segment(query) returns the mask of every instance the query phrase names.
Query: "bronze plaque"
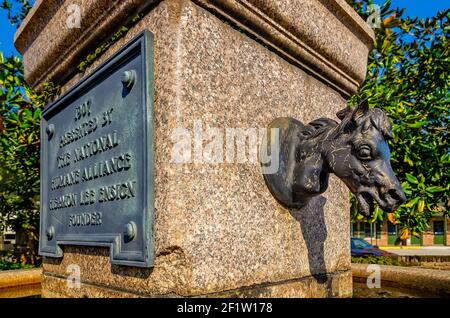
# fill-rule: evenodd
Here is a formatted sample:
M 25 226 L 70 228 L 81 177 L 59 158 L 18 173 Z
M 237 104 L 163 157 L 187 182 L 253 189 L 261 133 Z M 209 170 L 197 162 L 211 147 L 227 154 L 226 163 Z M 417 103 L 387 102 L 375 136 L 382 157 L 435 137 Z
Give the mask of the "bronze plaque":
M 149 31 L 144 31 L 105 62 L 68 92 L 44 110 L 42 118 L 41 135 L 41 202 L 40 255 L 60 258 L 63 254 L 62 245 L 109 246 L 112 264 L 145 267 L 152 267 L 154 258 L 153 225 L 154 213 L 153 172 L 153 36 Z

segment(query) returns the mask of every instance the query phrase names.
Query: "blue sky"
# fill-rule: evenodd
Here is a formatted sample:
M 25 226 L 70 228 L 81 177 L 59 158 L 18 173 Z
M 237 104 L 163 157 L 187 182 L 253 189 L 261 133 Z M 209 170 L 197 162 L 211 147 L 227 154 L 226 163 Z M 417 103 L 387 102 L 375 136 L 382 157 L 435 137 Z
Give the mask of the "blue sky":
M 435 15 L 436 12 L 450 7 L 450 0 L 392 0 L 392 7 L 406 7 L 406 15 L 422 17 L 429 17 Z M 0 10 L 0 51 L 3 51 L 6 56 L 13 54 L 18 54 L 13 45 L 13 40 L 15 29 L 15 27 L 11 26 L 7 18 L 7 16 L 4 10 Z M 375 3 L 382 3 L 384 0 L 375 0 Z

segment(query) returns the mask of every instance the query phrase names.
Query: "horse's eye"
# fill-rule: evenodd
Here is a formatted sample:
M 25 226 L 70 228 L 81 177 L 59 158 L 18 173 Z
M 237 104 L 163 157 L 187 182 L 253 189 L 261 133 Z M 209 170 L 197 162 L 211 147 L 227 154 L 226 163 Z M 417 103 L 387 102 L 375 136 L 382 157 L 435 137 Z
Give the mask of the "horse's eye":
M 371 148 L 365 144 L 358 149 L 358 157 L 363 160 L 367 160 L 371 159 Z

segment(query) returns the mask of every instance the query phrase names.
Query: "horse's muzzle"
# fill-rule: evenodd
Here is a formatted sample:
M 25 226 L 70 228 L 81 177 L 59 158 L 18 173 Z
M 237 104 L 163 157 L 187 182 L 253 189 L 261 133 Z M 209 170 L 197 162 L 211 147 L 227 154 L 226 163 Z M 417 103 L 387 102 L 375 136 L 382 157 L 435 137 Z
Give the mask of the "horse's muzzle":
M 395 211 L 402 203 L 406 201 L 406 198 L 399 184 L 398 186 L 388 189 L 384 188 L 382 192 L 380 189 L 368 188 L 363 188 L 356 192 L 355 194 L 358 204 L 358 209 L 360 213 L 364 215 L 369 216 L 374 212 L 375 208 L 375 201 L 379 207 L 384 211 L 389 213 Z
M 397 185 L 397 187 L 387 190 L 386 194 L 383 199 L 386 203 L 386 209 L 383 210 L 386 212 L 391 212 L 395 211 L 396 208 L 406 201 L 406 197 L 401 187 Z

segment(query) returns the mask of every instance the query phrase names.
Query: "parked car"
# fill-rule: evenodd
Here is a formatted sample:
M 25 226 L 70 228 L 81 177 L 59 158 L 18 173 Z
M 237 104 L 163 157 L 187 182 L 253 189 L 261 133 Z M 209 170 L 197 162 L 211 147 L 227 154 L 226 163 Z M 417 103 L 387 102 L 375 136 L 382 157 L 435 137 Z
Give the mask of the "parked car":
M 370 244 L 364 240 L 360 238 L 352 237 L 351 240 L 351 256 L 354 257 L 375 256 L 394 256 L 395 254 L 382 250 L 377 247 Z

